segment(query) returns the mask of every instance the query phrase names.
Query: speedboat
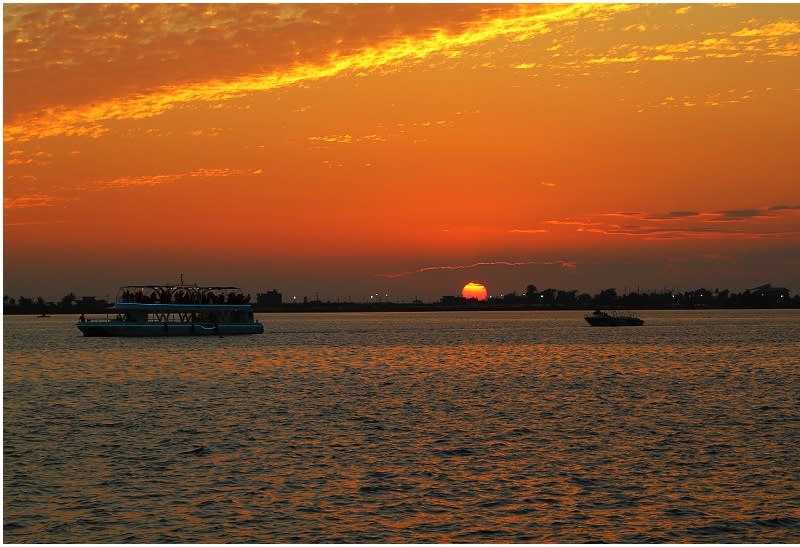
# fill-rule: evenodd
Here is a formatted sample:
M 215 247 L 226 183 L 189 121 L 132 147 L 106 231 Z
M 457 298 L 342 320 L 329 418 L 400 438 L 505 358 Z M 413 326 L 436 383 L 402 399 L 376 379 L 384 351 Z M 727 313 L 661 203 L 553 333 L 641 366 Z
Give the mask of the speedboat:
M 613 312 L 609 313 L 598 310 L 595 310 L 591 315 L 585 316 L 585 320 L 592 326 L 640 326 L 644 324 L 644 320 L 632 315 Z
M 238 287 L 226 286 L 179 285 L 147 285 L 125 286 L 120 288 L 114 304 L 108 308 L 106 319 L 89 319 L 82 314 L 76 326 L 86 336 L 181 336 L 204 335 L 260 334 L 264 331 L 263 325 L 255 319 L 249 295 L 244 296 Z

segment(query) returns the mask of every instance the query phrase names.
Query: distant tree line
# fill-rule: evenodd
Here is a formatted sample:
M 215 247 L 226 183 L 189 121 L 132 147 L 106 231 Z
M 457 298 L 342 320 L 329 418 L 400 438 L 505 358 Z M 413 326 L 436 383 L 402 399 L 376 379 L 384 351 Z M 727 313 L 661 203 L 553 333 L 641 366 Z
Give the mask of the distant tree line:
M 576 308 L 692 308 L 707 307 L 724 308 L 728 307 L 745 308 L 800 307 L 800 295 L 791 295 L 788 289 L 767 284 L 735 294 L 727 289 L 713 289 L 701 288 L 684 292 L 669 290 L 642 292 L 638 291 L 618 294 L 615 288 L 604 289 L 596 294 L 580 293 L 576 290 L 562 290 L 550 288 L 540 291 L 533 285 L 528 285 L 524 294 L 510 293 L 493 300 L 509 304 L 518 304 L 539 307 Z
M 322 302 L 317 299 L 300 303 L 282 303 L 278 291 L 272 291 L 279 297 L 265 300 L 261 298 L 254 305 L 255 311 L 340 311 L 381 310 L 428 310 L 465 308 L 478 309 L 570 309 L 615 308 L 640 309 L 676 308 L 680 309 L 705 308 L 800 308 L 800 295 L 791 295 L 788 289 L 777 287 L 767 284 L 738 293 L 725 289 L 712 289 L 702 288 L 683 292 L 670 290 L 618 293 L 615 288 L 607 288 L 594 295 L 576 290 L 565 290 L 550 288 L 540 291 L 531 283 L 521 295 L 513 292 L 481 302 L 454 296 L 443 296 L 438 302 L 426 303 L 416 300 L 412 303 L 374 302 L 354 303 Z M 71 292 L 56 302 L 48 302 L 40 297 L 3 297 L 4 314 L 97 313 L 103 313 L 110 304 L 105 300 L 92 297 L 77 297 Z
M 102 312 L 111 304 L 103 299 L 98 299 L 91 296 L 78 298 L 71 292 L 56 302 L 46 301 L 41 297 L 29 297 L 21 296 L 15 299 L 4 294 L 3 301 L 3 310 L 5 314 L 28 314 L 73 313 Z

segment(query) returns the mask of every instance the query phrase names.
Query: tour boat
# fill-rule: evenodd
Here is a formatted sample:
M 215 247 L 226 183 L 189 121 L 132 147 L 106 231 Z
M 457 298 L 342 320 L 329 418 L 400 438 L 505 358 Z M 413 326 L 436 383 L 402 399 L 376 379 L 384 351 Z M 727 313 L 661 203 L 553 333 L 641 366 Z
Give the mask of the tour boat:
M 640 326 L 644 324 L 643 320 L 635 316 L 616 313 L 615 312 L 609 313 L 598 310 L 595 310 L 592 315 L 585 316 L 585 320 L 592 326 Z
M 85 336 L 171 336 L 257 334 L 263 333 L 263 325 L 255 320 L 249 295 L 244 296 L 239 288 L 230 286 L 202 286 L 181 284 L 177 285 L 141 285 L 120 287 L 114 305 L 107 309 L 107 319 L 88 319 L 82 314 L 76 326 Z

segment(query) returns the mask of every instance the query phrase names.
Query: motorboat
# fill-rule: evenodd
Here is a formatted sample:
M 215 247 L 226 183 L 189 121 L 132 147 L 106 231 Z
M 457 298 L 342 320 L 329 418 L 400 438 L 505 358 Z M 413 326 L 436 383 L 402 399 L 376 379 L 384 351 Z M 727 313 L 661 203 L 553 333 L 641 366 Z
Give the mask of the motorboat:
M 180 284 L 176 285 L 147 285 L 123 286 L 119 290 L 114 304 L 108 308 L 105 319 L 86 318 L 82 313 L 76 326 L 86 336 L 176 336 L 260 334 L 264 331 L 263 325 L 255 319 L 249 295 L 245 296 L 237 286 L 204 286 Z
M 644 324 L 643 320 L 633 315 L 616 312 L 605 312 L 600 310 L 596 310 L 590 315 L 585 316 L 585 320 L 592 326 L 640 326 Z

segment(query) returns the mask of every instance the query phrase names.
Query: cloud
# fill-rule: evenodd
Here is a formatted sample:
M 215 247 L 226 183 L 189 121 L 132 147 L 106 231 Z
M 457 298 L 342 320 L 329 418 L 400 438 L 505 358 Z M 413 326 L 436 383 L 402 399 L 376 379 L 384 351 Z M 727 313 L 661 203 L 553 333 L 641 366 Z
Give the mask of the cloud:
M 188 134 L 193 137 L 216 137 L 221 135 L 225 133 L 229 130 L 223 128 L 215 127 L 209 127 L 207 128 L 202 128 L 191 130 Z
M 309 141 L 330 144 L 346 144 L 370 142 L 384 142 L 388 139 L 383 136 L 375 134 L 370 134 L 358 136 L 354 136 L 349 134 L 340 134 L 338 135 L 311 136 L 307 138 Z
M 591 222 L 583 220 L 565 219 L 551 219 L 549 220 L 545 220 L 544 223 L 559 226 L 576 226 L 580 227 L 593 226 L 599 226 L 604 224 L 600 222 Z
M 526 6 L 468 7 L 451 11 L 465 18 L 456 22 L 443 16 L 439 8 L 433 9 L 443 24 L 431 25 L 437 18 L 426 17 L 423 29 L 413 25 L 400 26 L 401 33 L 387 31 L 345 44 L 327 41 L 320 35 L 316 42 L 308 37 L 323 31 L 307 19 L 316 8 L 286 5 L 288 21 L 302 21 L 309 34 L 303 44 L 311 49 L 307 54 L 297 49 L 285 58 L 275 59 L 265 68 L 239 66 L 240 74 L 223 71 L 214 75 L 199 72 L 147 85 L 136 79 L 130 81 L 130 91 L 112 86 L 113 95 L 104 98 L 84 97 L 81 104 L 55 104 L 27 113 L 12 110 L 6 122 L 4 136 L 6 142 L 61 136 L 100 137 L 109 130 L 109 122 L 117 120 L 139 120 L 160 115 L 177 107 L 194 104 L 218 104 L 251 94 L 304 84 L 346 73 L 357 74 L 394 70 L 427 60 L 436 55 L 456 56 L 467 48 L 499 38 L 521 41 L 549 32 L 554 24 L 588 18 L 603 18 L 631 8 L 626 6 L 569 4 L 538 7 Z M 10 95 L 22 97 L 32 82 L 14 73 L 41 70 L 42 59 L 28 62 L 26 30 L 32 23 L 42 24 L 41 35 L 54 24 L 47 16 L 54 14 L 79 23 L 77 30 L 67 24 L 59 26 L 61 39 L 45 47 L 69 69 L 73 62 L 83 66 L 94 53 L 88 42 L 99 39 L 102 44 L 98 49 L 120 47 L 120 56 L 140 54 L 144 47 L 150 54 L 161 35 L 138 35 L 144 11 L 154 18 L 154 28 L 164 31 L 166 43 L 159 42 L 159 54 L 169 66 L 176 66 L 191 49 L 186 45 L 202 43 L 203 37 L 192 25 L 201 26 L 206 8 L 198 5 L 187 12 L 170 5 L 143 8 L 141 15 L 129 5 L 105 7 L 105 13 L 124 14 L 125 25 L 136 36 L 121 34 L 111 15 L 98 16 L 92 7 L 80 6 L 62 8 L 14 8 L 7 27 L 7 42 L 15 46 L 7 53 L 8 87 Z M 251 33 L 228 20 L 222 27 L 204 27 L 215 39 L 214 44 L 242 43 L 241 32 L 254 39 L 265 32 Z M 363 10 L 345 10 L 332 5 L 321 12 L 330 20 L 338 20 L 342 13 L 360 14 Z M 266 28 L 278 27 L 285 22 L 268 9 Z M 76 44 L 75 59 L 63 55 L 64 42 Z M 256 48 L 246 47 L 238 53 L 246 56 L 249 50 L 270 51 L 265 43 Z M 379 6 L 364 9 L 373 15 L 378 8 L 403 11 L 408 8 Z M 100 82 L 80 81 L 81 89 L 102 87 Z M 130 77 L 148 78 L 143 65 Z M 89 22 L 81 22 L 81 8 L 92 16 Z M 205 65 L 225 66 L 221 61 L 208 58 Z M 328 46 L 323 51 L 313 48 L 314 43 Z M 172 11 L 182 15 L 172 22 Z M 174 29 L 190 34 L 186 38 Z M 146 90 L 133 89 L 137 83 Z M 214 48 L 200 48 L 206 53 Z M 7 104 L 17 104 L 8 97 Z M 324 31 L 334 32 L 323 24 Z M 132 41 L 139 45 L 127 47 Z
M 381 274 L 377 274 L 378 277 L 388 278 L 392 279 L 436 271 L 447 271 L 468 270 L 483 267 L 491 267 L 495 266 L 508 267 L 515 267 L 536 265 L 541 266 L 558 266 L 564 269 L 573 270 L 577 267 L 575 263 L 571 261 L 561 260 L 553 261 L 523 261 L 519 262 L 501 261 L 496 261 L 478 262 L 470 264 L 460 265 L 445 265 L 424 267 L 411 271 L 397 273 Z
M 639 32 L 645 32 L 648 28 L 646 24 L 641 23 L 639 24 L 633 24 L 626 27 L 622 30 L 627 31 L 635 30 Z
M 120 177 L 115 179 L 99 181 L 91 184 L 91 189 L 115 189 L 140 186 L 154 186 L 164 184 L 176 183 L 194 178 L 215 178 L 236 177 L 263 173 L 261 169 L 251 170 L 228 168 L 199 168 L 192 171 L 180 173 Z
M 620 44 L 609 47 L 605 52 L 590 54 L 585 62 L 590 65 L 609 65 L 621 63 L 668 62 L 695 62 L 705 59 L 731 59 L 740 58 L 747 61 L 762 59 L 766 56 L 778 56 L 791 57 L 800 55 L 800 44 L 793 38 L 800 33 L 800 23 L 795 21 L 780 21 L 767 24 L 757 28 L 747 28 L 734 32 L 717 31 L 704 33 L 696 38 L 678 42 L 648 43 L 644 41 Z M 643 33 L 648 38 L 658 34 Z M 636 26 L 631 25 L 623 30 L 628 30 Z
M 709 219 L 709 221 L 717 222 L 720 221 L 738 221 L 762 217 L 768 217 L 772 216 L 766 210 L 752 209 L 744 209 L 740 210 L 730 210 L 713 213 L 714 218 Z
M 311 141 L 316 141 L 328 143 L 350 143 L 353 141 L 353 137 L 347 133 L 343 135 L 337 135 L 317 136 L 313 136 L 307 138 Z
M 508 231 L 511 233 L 534 234 L 541 233 L 547 233 L 551 230 L 543 229 L 512 229 Z
M 737 32 L 732 33 L 732 36 L 741 37 L 784 37 L 800 35 L 800 22 L 794 21 L 783 20 L 777 22 L 769 23 L 757 28 L 745 28 Z
M 767 87 L 762 89 L 730 89 L 706 94 L 705 96 L 685 95 L 679 97 L 671 96 L 667 96 L 655 102 L 643 105 L 638 105 L 638 111 L 642 112 L 646 110 L 659 109 L 672 109 L 691 108 L 699 106 L 712 107 L 727 107 L 731 105 L 739 105 L 754 100 L 762 98 L 773 92 L 772 88 Z
M 37 207 L 48 207 L 61 200 L 53 196 L 39 193 L 33 193 L 35 194 L 30 194 L 4 198 L 4 209 L 25 209 Z
M 607 212 L 594 214 L 582 219 L 555 219 L 544 221 L 548 225 L 571 227 L 580 232 L 648 239 L 779 239 L 799 237 L 800 231 L 791 217 L 800 211 L 800 206 L 786 205 L 768 207 L 699 212 L 695 211 L 674 211 L 663 213 L 635 212 Z M 606 218 L 620 218 L 618 222 L 605 221 Z
M 800 211 L 800 205 L 775 205 L 777 206 L 772 206 L 767 209 L 770 211 Z
M 636 62 L 641 60 L 641 57 L 633 55 L 634 56 L 620 57 L 608 57 L 604 56 L 590 59 L 586 63 L 593 64 L 604 64 L 627 63 L 631 63 Z
M 66 220 L 52 219 L 46 220 L 39 220 L 4 222 L 3 227 L 6 228 L 14 228 L 30 226 L 51 226 L 59 224 L 70 224 L 70 222 Z
M 648 218 L 655 219 L 669 219 L 682 218 L 697 217 L 702 214 L 695 211 L 673 211 L 664 214 L 660 216 L 658 215 L 652 215 Z
M 9 151 L 6 155 L 5 164 L 9 166 L 30 165 L 43 166 L 48 165 L 52 162 L 53 154 L 42 151 L 29 152 L 19 149 L 15 149 Z
M 798 232 L 762 232 L 758 233 L 741 230 L 729 230 L 715 229 L 708 227 L 660 228 L 630 225 L 632 226 L 611 226 L 604 228 L 589 228 L 584 231 L 608 235 L 616 235 L 634 237 L 639 237 L 645 239 L 697 239 L 720 238 L 751 239 L 759 239 L 794 236 Z

